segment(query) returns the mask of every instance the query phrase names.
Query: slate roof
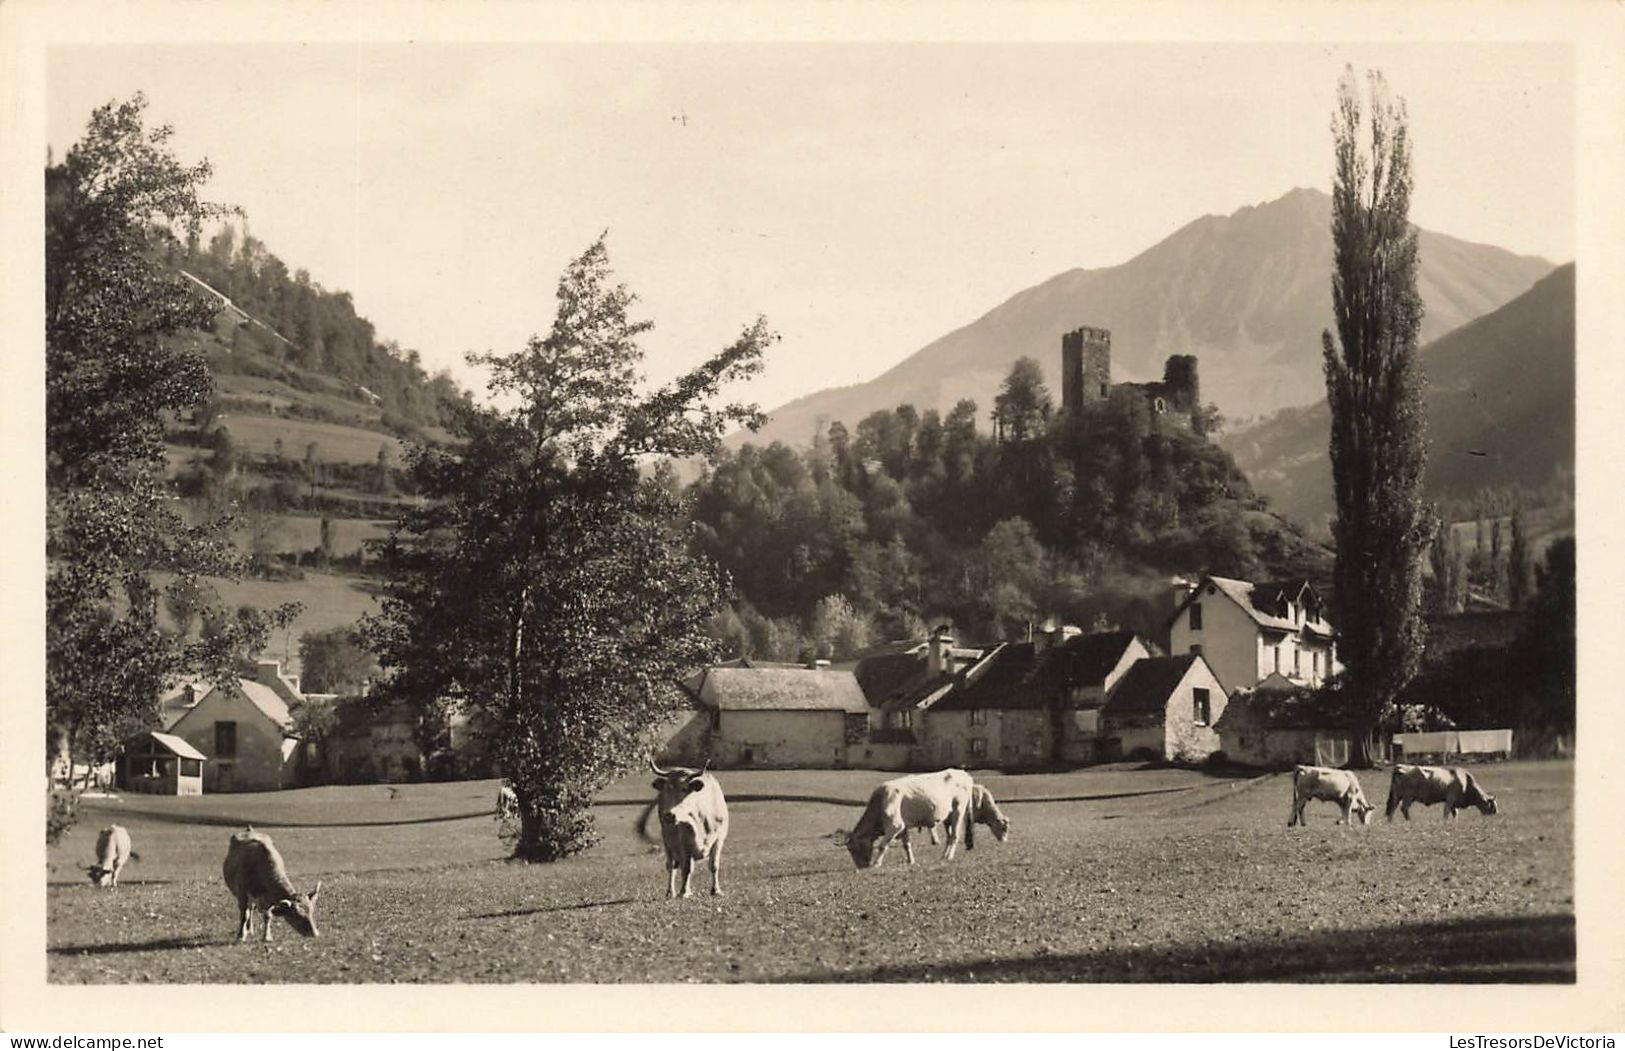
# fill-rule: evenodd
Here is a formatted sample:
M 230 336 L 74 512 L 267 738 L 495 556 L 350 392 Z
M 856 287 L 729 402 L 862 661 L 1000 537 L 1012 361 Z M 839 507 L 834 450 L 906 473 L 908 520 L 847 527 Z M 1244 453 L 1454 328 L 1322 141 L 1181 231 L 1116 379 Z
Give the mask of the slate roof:
M 1288 632 L 1303 631 L 1329 638 L 1335 637 L 1336 633 L 1325 619 L 1324 604 L 1310 582 L 1304 578 L 1257 583 L 1214 576 L 1204 578 L 1179 606 L 1169 623 L 1177 619 L 1189 605 L 1205 596 L 1210 585 L 1234 601 L 1258 625 L 1267 629 Z M 1306 618 L 1302 625 L 1286 617 L 1286 602 L 1299 600 L 1305 590 L 1311 591 L 1320 617 L 1314 620 Z
M 871 650 L 852 667 L 860 687 L 870 706 L 882 709 L 913 707 L 929 700 L 933 695 L 953 685 L 961 676 L 976 669 L 990 651 L 965 647 L 949 647 L 959 676 L 954 677 L 929 675 L 929 650 L 924 640 L 889 643 Z
M 178 757 L 206 761 L 206 757 L 188 742 L 179 737 L 165 733 L 152 731 L 140 736 L 148 737 L 156 744 Z M 125 751 L 129 750 L 127 742 Z
M 998 709 L 1002 710 L 1043 708 L 1048 706 L 1050 695 L 1036 673 L 1038 669 L 1034 643 L 1008 643 L 998 648 L 972 669 L 974 679 L 968 671 L 966 679 L 933 706 L 932 710 Z
M 1059 687 L 1081 687 L 1102 685 L 1106 677 L 1122 658 L 1126 649 L 1135 641 L 1135 633 L 1128 631 L 1116 631 L 1077 636 L 1067 640 L 1053 651 L 1044 662 L 1046 676 Z
M 857 714 L 868 713 L 869 706 L 855 676 L 850 672 L 801 668 L 714 667 L 706 669 L 700 687 L 702 702 L 722 710 L 784 711 L 789 710 L 831 710 Z
M 1102 711 L 1104 717 L 1121 719 L 1142 716 L 1164 716 L 1168 699 L 1200 656 L 1195 654 L 1185 654 L 1177 656 L 1148 658 L 1135 662 L 1117 683 Z
M 292 725 L 292 719 L 289 707 L 277 691 L 263 684 L 239 678 L 235 683 L 239 690 L 253 705 L 281 728 L 286 729 Z

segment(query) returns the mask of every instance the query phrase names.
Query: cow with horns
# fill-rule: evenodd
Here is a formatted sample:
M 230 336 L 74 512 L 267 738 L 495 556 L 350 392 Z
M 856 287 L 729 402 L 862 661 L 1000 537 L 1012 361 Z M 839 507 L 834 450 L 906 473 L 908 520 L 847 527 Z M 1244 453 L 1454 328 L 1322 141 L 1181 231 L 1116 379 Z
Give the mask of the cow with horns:
M 662 768 L 651 759 L 649 765 L 656 777 L 652 785 L 660 794 L 644 811 L 637 825 L 640 835 L 647 839 L 646 825 L 649 812 L 658 811 L 668 874 L 668 899 L 677 897 L 680 873 L 682 898 L 691 896 L 691 880 L 695 864 L 703 859 L 709 859 L 713 896 L 722 894 L 720 883 L 721 856 L 728 829 L 728 810 L 723 791 L 715 776 L 707 773 L 709 760 L 698 769 L 682 767 Z

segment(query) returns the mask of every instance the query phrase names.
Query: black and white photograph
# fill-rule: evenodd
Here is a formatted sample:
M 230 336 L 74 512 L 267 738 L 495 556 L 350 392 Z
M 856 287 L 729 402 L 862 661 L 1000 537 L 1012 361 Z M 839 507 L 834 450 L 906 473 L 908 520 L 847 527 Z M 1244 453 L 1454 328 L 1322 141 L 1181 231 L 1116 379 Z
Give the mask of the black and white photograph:
M 1436 1015 L 1282 1013 L 1284 1028 L 1445 1028 L 1457 992 L 1486 1012 L 1578 1003 L 1622 975 L 1609 862 L 1619 748 L 1607 687 L 1612 477 L 1608 370 L 1620 331 L 1617 245 L 1620 108 L 1604 43 L 1622 39 L 1618 10 L 1560 6 L 1547 23 L 1321 9 L 1325 23 L 1283 24 L 1285 5 L 1172 25 L 1005 6 L 1002 17 L 831 19 L 659 18 L 639 29 L 578 8 L 308 8 L 308 23 L 270 9 L 56 20 L 31 3 L 8 9 L 8 159 L 18 166 L 7 284 L 8 665 L 23 669 L 6 711 L 7 900 L 31 902 L 3 949 L 41 991 L 24 1015 L 96 990 L 147 1007 L 271 986 L 409 987 L 450 1005 L 540 985 L 562 1013 L 636 985 L 655 998 L 619 1017 L 532 1013 L 524 1027 L 735 1028 L 727 1017 L 651 1013 L 673 986 L 848 986 L 862 1005 L 901 985 L 921 1018 L 835 1017 L 846 994 L 803 990 L 758 1028 L 986 1028 L 1064 1028 L 1274 1028 L 1273 997 L 1332 1005 L 1349 984 Z M 1152 985 L 1229 1002 L 1205 1021 L 1101 1004 L 1099 988 Z M 1007 986 L 1039 1015 L 978 1019 L 976 986 Z M 337 991 L 322 1007 L 325 1028 L 391 1028 Z M 1565 1023 L 1575 1031 L 1625 1026 L 1619 987 Z M 438 1027 L 513 1025 L 471 1010 Z

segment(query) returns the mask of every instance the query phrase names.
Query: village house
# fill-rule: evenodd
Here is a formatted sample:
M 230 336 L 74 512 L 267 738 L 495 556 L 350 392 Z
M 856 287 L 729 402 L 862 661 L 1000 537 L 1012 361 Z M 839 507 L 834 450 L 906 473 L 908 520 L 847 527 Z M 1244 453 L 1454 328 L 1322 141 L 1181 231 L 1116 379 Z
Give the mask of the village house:
M 1279 769 L 1299 764 L 1338 767 L 1346 766 L 1354 749 L 1354 732 L 1326 714 L 1303 685 L 1274 672 L 1253 687 L 1235 691 L 1216 722 L 1221 748 L 1228 760 L 1248 766 Z
M 335 724 L 319 744 L 319 755 L 312 757 L 328 783 L 341 784 L 394 783 L 420 780 L 425 771 L 424 759 L 417 738 L 418 717 L 412 706 L 404 702 L 381 705 L 360 696 L 334 700 Z M 306 749 L 316 749 L 315 742 L 307 742 Z
M 203 794 L 203 767 L 207 760 L 203 754 L 182 738 L 161 732 L 147 731 L 125 740 L 115 763 L 114 783 L 121 790 L 140 793 L 181 796 Z
M 1324 602 L 1311 584 L 1303 579 L 1257 583 L 1207 575 L 1193 588 L 1183 581 L 1175 582 L 1176 611 L 1169 626 L 1170 653 L 1203 655 L 1227 694 L 1252 687 L 1274 673 L 1297 685 L 1318 686 L 1342 670 L 1336 655 L 1336 633 L 1326 617 Z
M 742 661 L 705 668 L 685 684 L 693 705 L 692 713 L 676 721 L 658 758 L 663 762 L 698 766 L 708 760 L 713 768 L 837 768 L 847 766 L 849 742 L 860 741 L 868 733 L 870 709 L 852 671 L 830 669 L 824 661 L 811 666 L 754 664 Z
M 283 675 L 278 661 L 258 661 L 253 670 L 254 678 L 238 678 L 227 684 L 181 690 L 166 711 L 180 713 L 165 731 L 185 742 L 208 758 L 203 765 L 203 789 L 209 793 L 275 790 L 300 784 L 301 756 L 292 733 L 291 706 L 302 700 L 296 678 Z
M 1171 656 L 1144 658 L 1130 665 L 1107 698 L 1100 715 L 1105 757 L 1142 757 L 1172 762 L 1199 763 L 1220 749 L 1220 739 L 1214 724 L 1226 709 L 1226 697 L 1221 684 L 1201 653 L 1188 653 Z
M 1102 737 L 1099 716 L 1107 696 L 1130 667 L 1151 655 L 1151 646 L 1128 631 L 1085 635 L 1073 627 L 1055 627 L 1039 632 L 1032 640 L 979 649 L 957 647 L 947 628 L 938 628 L 924 644 L 896 644 L 857 663 L 857 676 L 878 716 L 868 742 L 853 754 L 852 763 L 888 769 L 934 769 L 950 766 L 1015 770 L 1096 761 L 1101 757 Z

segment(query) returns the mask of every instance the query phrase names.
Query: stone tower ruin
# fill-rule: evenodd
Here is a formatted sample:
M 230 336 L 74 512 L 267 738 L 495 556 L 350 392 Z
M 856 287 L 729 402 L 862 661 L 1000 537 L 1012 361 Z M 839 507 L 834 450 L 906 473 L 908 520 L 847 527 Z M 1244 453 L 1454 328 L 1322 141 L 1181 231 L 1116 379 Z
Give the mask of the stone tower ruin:
M 1063 335 L 1063 359 L 1062 408 L 1065 413 L 1076 414 L 1086 406 L 1105 402 L 1110 397 L 1111 375 L 1111 335 L 1109 330 L 1084 326 Z

